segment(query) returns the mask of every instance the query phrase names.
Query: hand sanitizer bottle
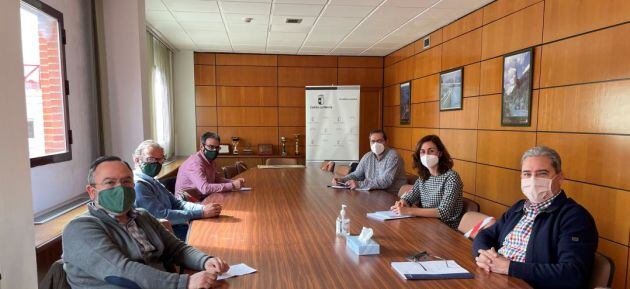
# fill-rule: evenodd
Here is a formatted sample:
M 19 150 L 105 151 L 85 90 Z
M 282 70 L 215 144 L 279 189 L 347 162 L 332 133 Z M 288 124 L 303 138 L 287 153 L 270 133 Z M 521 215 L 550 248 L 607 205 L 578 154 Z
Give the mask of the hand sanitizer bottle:
M 350 221 L 346 216 L 346 210 L 345 210 L 347 206 L 344 204 L 342 204 L 342 207 L 338 217 L 337 216 L 336 225 L 336 233 L 338 236 L 342 236 L 344 237 L 348 235 L 349 235 L 349 229 Z

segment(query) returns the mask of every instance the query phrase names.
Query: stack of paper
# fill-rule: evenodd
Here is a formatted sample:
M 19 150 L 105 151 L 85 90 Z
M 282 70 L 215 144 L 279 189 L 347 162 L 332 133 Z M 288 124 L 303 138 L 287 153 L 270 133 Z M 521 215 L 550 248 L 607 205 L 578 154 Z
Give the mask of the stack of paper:
M 256 269 L 252 268 L 247 265 L 243 263 L 235 265 L 231 265 L 229 270 L 226 272 L 222 274 L 217 277 L 217 280 L 221 280 L 230 278 L 232 277 L 244 275 L 253 273 L 257 271 Z
M 408 218 L 414 217 L 411 215 L 398 214 L 392 211 L 378 211 L 371 213 L 367 213 L 367 217 L 381 221 L 397 219 Z
M 408 280 L 429 279 L 463 279 L 474 278 L 473 274 L 472 274 L 452 260 L 440 260 L 438 261 L 410 262 L 392 262 L 391 265 L 394 270 L 404 279 Z

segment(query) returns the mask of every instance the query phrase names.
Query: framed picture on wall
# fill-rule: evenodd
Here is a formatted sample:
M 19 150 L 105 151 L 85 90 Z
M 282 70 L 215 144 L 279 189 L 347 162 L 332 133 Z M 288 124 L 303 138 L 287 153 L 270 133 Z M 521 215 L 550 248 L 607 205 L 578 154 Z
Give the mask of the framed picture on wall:
M 463 90 L 463 68 L 462 67 L 446 71 L 440 74 L 440 111 L 457 110 L 461 110 L 463 101 L 462 102 Z
M 533 77 L 532 70 L 533 48 L 523 50 L 512 53 L 505 56 L 503 66 L 502 100 L 501 126 L 529 126 L 531 122 L 532 88 Z
M 411 95 L 410 97 L 411 89 L 410 82 L 400 84 L 400 124 L 402 125 L 410 123 L 411 115 Z
M 219 154 L 230 154 L 230 144 L 220 144 L 219 150 Z

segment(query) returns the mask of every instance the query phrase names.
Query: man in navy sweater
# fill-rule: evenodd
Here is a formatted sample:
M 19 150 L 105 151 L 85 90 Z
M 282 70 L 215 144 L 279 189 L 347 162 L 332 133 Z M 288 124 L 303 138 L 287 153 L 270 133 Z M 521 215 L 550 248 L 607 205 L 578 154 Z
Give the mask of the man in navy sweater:
M 568 197 L 560 187 L 563 180 L 560 157 L 556 151 L 547 147 L 535 147 L 522 154 L 521 187 L 523 193 L 527 198 L 516 203 L 491 227 L 480 232 L 473 241 L 473 252 L 477 265 L 489 272 L 504 274 L 522 279 L 536 288 L 586 288 L 591 272 L 598 239 L 598 233 L 593 219 L 587 210 Z

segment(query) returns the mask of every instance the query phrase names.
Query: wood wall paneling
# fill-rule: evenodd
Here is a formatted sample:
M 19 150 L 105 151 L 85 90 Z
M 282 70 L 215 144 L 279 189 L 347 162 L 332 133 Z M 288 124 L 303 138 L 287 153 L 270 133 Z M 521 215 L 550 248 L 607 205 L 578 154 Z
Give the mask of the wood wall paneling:
M 464 98 L 463 101 L 462 110 L 443 111 L 440 112 L 440 128 L 451 128 L 472 129 L 476 129 L 478 120 L 478 97 L 471 97 L 469 98 Z
M 404 162 L 404 167 L 406 172 L 412 174 L 417 174 L 417 172 L 413 167 L 413 160 L 412 156 L 413 152 L 408 150 L 397 150 Z
M 475 184 L 476 180 L 476 165 L 474 162 L 470 162 L 461 160 L 454 159 L 454 165 L 453 169 L 458 173 L 464 185 L 463 191 L 469 193 L 474 194 L 476 186 Z
M 397 71 L 396 82 L 400 83 L 405 82 L 414 78 L 414 66 L 415 62 L 413 57 L 409 57 L 402 61 L 396 64 L 400 66 L 400 69 Z
M 277 87 L 239 87 L 219 86 L 217 89 L 217 106 L 278 106 Z
M 215 83 L 215 68 L 214 66 L 204 65 L 195 65 L 194 70 L 194 79 L 195 85 L 214 85 Z
M 217 110 L 218 120 L 219 126 L 278 126 L 278 107 L 218 107 Z
M 615 272 L 613 278 L 613 282 L 610 288 L 624 288 L 625 278 L 625 271 L 628 270 L 627 259 L 629 249 L 625 246 L 617 244 L 605 239 L 601 238 L 600 237 L 598 245 L 598 251 L 611 258 L 615 265 Z
M 412 104 L 412 117 L 411 121 L 412 127 L 435 128 L 439 128 L 439 103 L 436 101 L 432 102 L 428 102 L 424 103 Z
M 541 2 L 498 20 L 483 27 L 482 40 L 482 59 L 487 59 L 536 45 L 541 43 L 542 39 L 544 2 Z
M 368 135 L 371 130 L 378 128 L 382 128 L 383 125 L 382 120 L 382 113 L 381 113 L 383 105 L 382 96 L 382 90 L 379 88 L 366 88 L 362 87 L 361 90 L 360 113 L 361 119 L 360 117 L 359 148 L 361 153 L 366 152 L 370 150 L 370 145 L 367 138 L 363 137 Z
M 411 128 L 401 127 L 385 127 L 384 129 L 388 136 L 388 145 L 392 147 L 411 151 L 413 148 L 411 144 Z
M 517 170 L 521 169 L 520 159 L 523 153 L 536 145 L 536 133 L 532 132 L 495 131 L 483 131 L 479 130 L 478 143 L 477 160 L 481 163 L 510 168 Z
M 607 186 L 626 190 L 630 190 L 630 179 L 627 174 L 628 160 L 630 160 L 630 136 L 614 135 L 576 134 L 560 133 L 545 133 L 539 132 L 537 136 L 537 145 L 545 145 L 555 149 L 560 155 L 562 160 L 564 176 L 569 179 Z
M 480 78 L 480 66 L 479 62 L 474 64 L 468 65 L 464 67 L 464 76 L 463 97 L 479 96 Z
M 241 149 L 250 143 L 255 153 L 258 153 L 258 144 L 272 144 L 275 154 L 280 154 L 279 145 L 279 129 L 276 127 L 219 127 L 218 132 L 225 143 L 231 143 L 231 138 L 235 136 L 240 137 L 240 141 L 239 146 Z
M 384 107 L 383 110 L 383 125 L 386 126 L 398 126 L 400 122 L 400 106 L 393 106 L 389 107 Z
M 440 131 L 439 129 L 429 128 L 413 128 L 412 131 L 412 147 L 414 151 L 416 147 L 418 142 L 425 136 L 430 135 L 435 135 L 439 136 Z
M 585 207 L 595 219 L 598 231 L 600 236 L 619 243 L 629 245 L 628 234 L 630 231 L 630 218 L 627 217 L 627 207 L 630 202 L 630 192 L 621 190 L 608 188 L 567 180 L 562 183 L 563 188 L 568 195 L 581 205 Z
M 482 61 L 480 65 L 480 94 L 483 95 L 497 93 L 502 93 L 502 81 L 503 61 L 503 57 L 499 57 L 488 60 Z
M 439 100 L 439 74 L 434 74 L 429 76 L 413 80 L 411 84 L 411 93 L 412 103 L 415 103 L 431 101 L 435 101 Z
M 417 78 L 422 77 L 440 72 L 441 68 L 442 54 L 442 45 L 438 45 L 419 53 L 414 56 L 414 77 Z
M 198 107 L 200 106 L 196 107 L 196 113 L 197 125 L 200 126 L 217 126 L 217 111 L 216 107 Z
M 482 26 L 483 11 L 479 9 L 446 26 L 442 30 L 443 40 L 447 41 L 453 38 Z
M 630 23 L 555 42 L 544 45 L 541 67 L 541 87 L 549 87 L 626 78 L 630 78 L 630 58 L 626 56 L 630 50 L 630 41 L 627 41 L 627 35 L 630 35 Z
M 430 38 L 430 46 L 425 49 L 430 49 L 442 43 L 443 41 L 442 34 L 442 30 L 444 29 L 438 29 L 427 36 Z M 414 42 L 414 50 L 416 54 L 424 50 L 425 50 L 423 40 L 426 37 L 421 37 L 421 38 Z
M 301 67 L 329 67 L 336 68 L 338 63 L 337 56 L 307 56 L 299 55 L 301 56 L 289 55 L 278 55 L 278 66 Z
M 218 133 L 218 128 L 215 126 L 210 127 L 206 126 L 197 126 L 196 129 L 196 145 L 195 149 L 198 150 L 200 147 L 200 138 L 203 133 L 208 132 L 213 132 Z M 229 143 L 229 141 L 227 142 L 224 141 L 227 139 L 222 138 L 224 144 L 225 143 Z
M 305 107 L 305 89 L 301 87 L 278 87 L 278 102 L 280 106 Z
M 391 106 L 400 105 L 400 85 L 392 85 L 385 88 L 384 89 L 384 106 Z M 412 83 L 412 95 L 414 89 Z
M 489 4 L 483 8 L 483 24 L 485 25 L 491 22 L 522 9 L 542 1 L 543 0 L 499 0 L 493 2 Z
M 278 107 L 278 122 L 279 126 L 305 126 L 305 108 L 287 107 Z
M 501 217 L 509 207 L 480 197 L 474 199 L 480 206 L 480 211 L 485 214 L 491 216 L 495 217 L 497 219 Z
M 203 53 L 195 52 L 194 55 L 194 63 L 200 65 L 215 65 L 215 54 L 213 53 Z
M 477 29 L 462 35 L 455 38 L 442 44 L 442 71 L 443 71 L 480 61 L 481 57 L 481 34 L 482 28 Z
M 500 130 L 516 130 L 533 131 L 537 129 L 538 125 L 538 113 L 539 91 L 536 90 L 532 92 L 531 126 L 501 126 L 501 111 L 502 107 L 501 105 L 502 95 L 498 94 L 486 95 L 479 97 L 479 116 L 478 125 L 479 129 Z M 557 120 L 558 115 L 554 114 Z
M 594 0 L 573 1 L 555 0 L 547 0 L 545 3 L 545 14 L 544 41 L 547 42 L 574 35 L 625 22 L 630 20 L 630 1 L 624 0 L 610 0 L 606 1 Z
M 480 164 L 477 164 L 476 173 L 476 195 L 496 202 L 509 207 L 516 203 L 517 201 L 525 198 L 521 191 L 520 184 L 520 171 L 513 170 Z
M 286 86 L 299 87 L 321 85 L 337 85 L 337 68 L 306 67 L 278 67 L 278 86 Z
M 339 85 L 359 85 L 362 87 L 375 87 L 379 88 L 383 86 L 383 72 L 382 68 L 338 68 L 338 81 Z
M 277 66 L 278 61 L 276 55 L 252 54 L 223 54 L 219 53 L 221 54 L 216 54 L 216 65 L 236 65 L 259 66 Z
M 395 84 L 396 77 L 396 73 L 397 66 L 393 65 L 392 65 L 384 68 L 384 86 L 390 86 L 394 84 Z
M 628 101 L 628 92 L 630 92 L 630 80 L 589 84 L 545 89 L 540 92 L 540 130 L 545 131 L 576 132 L 599 133 L 630 134 L 630 101 Z
M 364 57 L 342 56 L 338 56 L 338 67 L 358 67 L 379 68 L 383 68 L 383 57 Z
M 195 105 L 198 106 L 216 106 L 217 104 L 216 93 L 216 87 L 214 86 L 195 86 Z
M 414 46 L 413 44 L 409 44 L 392 53 L 385 57 L 384 62 L 385 66 L 389 66 L 411 56 L 415 53 Z
M 449 152 L 452 158 L 474 162 L 476 161 L 477 143 L 477 139 L 478 135 L 477 130 L 466 130 L 444 129 L 440 129 L 440 138 Z
M 278 84 L 277 71 L 277 67 L 253 66 L 216 66 L 217 80 L 217 85 L 228 86 L 275 86 Z

